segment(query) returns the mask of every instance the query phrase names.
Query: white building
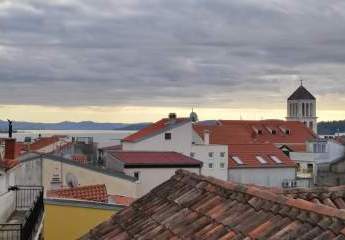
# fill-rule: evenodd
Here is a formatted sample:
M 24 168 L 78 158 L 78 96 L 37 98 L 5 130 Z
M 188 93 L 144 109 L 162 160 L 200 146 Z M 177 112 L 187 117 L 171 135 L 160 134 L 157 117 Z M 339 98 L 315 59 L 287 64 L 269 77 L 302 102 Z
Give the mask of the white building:
M 192 158 L 176 152 L 140 151 L 105 151 L 105 168 L 125 173 L 126 175 L 134 177 L 136 179 L 137 189 L 137 197 L 140 197 L 146 194 L 155 187 L 171 178 L 178 169 L 184 169 L 199 174 L 201 174 L 202 162 Z
M 195 113 L 189 118 L 177 118 L 175 114 L 169 114 L 169 118 L 165 118 L 123 139 L 122 146 L 123 151 L 171 151 L 183 154 L 204 162 L 201 172 L 203 175 L 216 177 L 223 180 L 227 180 L 228 159 L 228 154 L 227 145 L 215 144 L 210 144 L 209 138 L 209 134 L 206 130 L 201 137 L 194 129 L 192 120 L 195 120 Z
M 302 122 L 316 133 L 317 133 L 317 126 L 316 105 L 316 98 L 302 85 L 288 98 L 287 103 L 287 121 L 298 121 Z
M 298 166 L 297 171 L 297 177 L 301 179 L 311 179 L 312 183 L 316 183 L 317 174 L 318 170 L 318 165 L 323 164 L 328 164 L 343 157 L 345 153 L 345 146 L 331 139 L 315 139 L 306 143 L 306 150 L 299 152 L 290 152 L 290 158 L 295 161 L 296 161 Z
M 238 182 L 246 184 L 254 184 L 269 187 L 293 187 L 297 186 L 296 180 L 296 163 L 288 157 L 279 149 L 272 144 L 268 143 L 262 144 L 235 144 L 229 145 L 229 164 L 228 177 L 230 181 Z

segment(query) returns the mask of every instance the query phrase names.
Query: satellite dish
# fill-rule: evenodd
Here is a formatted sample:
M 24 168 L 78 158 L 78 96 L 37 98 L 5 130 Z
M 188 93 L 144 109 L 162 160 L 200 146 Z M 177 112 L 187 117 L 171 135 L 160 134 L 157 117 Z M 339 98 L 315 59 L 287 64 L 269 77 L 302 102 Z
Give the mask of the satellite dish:
M 67 186 L 71 187 L 71 188 L 79 186 L 78 185 L 78 181 L 77 177 L 73 174 L 71 173 L 67 173 L 66 176 L 66 180 L 65 178 Z

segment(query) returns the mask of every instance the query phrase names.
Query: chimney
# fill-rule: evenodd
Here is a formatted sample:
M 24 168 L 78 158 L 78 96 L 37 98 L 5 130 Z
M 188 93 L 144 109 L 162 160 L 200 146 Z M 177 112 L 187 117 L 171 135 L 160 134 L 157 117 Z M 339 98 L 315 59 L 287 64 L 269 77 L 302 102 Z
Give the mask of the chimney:
M 178 118 L 177 117 L 176 113 L 169 113 L 169 118 L 170 120 L 174 119 Z
M 175 124 L 176 123 L 176 119 L 177 117 L 176 113 L 169 113 L 169 124 Z
M 204 130 L 204 143 L 205 145 L 209 145 L 210 143 L 210 134 L 209 130 L 205 129 L 207 130 Z
M 11 138 L 7 138 L 6 140 L 5 138 L 5 155 L 4 159 L 7 160 L 15 160 L 16 158 L 16 139 Z

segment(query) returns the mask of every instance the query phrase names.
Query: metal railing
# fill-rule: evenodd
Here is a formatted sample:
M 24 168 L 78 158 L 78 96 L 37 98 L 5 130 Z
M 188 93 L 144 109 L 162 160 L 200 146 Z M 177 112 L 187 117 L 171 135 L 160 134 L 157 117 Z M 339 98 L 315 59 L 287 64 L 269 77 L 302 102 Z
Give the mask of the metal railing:
M 39 224 L 42 218 L 44 210 L 43 193 L 43 187 L 39 186 L 15 186 L 9 188 L 9 191 L 15 191 L 15 211 L 21 212 L 23 219 L 19 223 L 13 224 L 9 223 L 5 224 L 0 224 L 0 240 L 31 240 L 36 232 Z

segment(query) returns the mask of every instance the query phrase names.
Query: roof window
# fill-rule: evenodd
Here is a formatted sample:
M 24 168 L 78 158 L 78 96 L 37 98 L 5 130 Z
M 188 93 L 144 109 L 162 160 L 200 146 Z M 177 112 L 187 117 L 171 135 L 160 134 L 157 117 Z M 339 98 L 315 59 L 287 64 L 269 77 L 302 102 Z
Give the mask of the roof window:
M 276 163 L 281 164 L 282 162 L 277 156 L 271 155 L 270 158 Z
M 262 164 L 267 164 L 267 161 L 261 156 L 256 156 L 256 159 Z
M 232 158 L 237 164 L 242 165 L 244 164 L 242 160 L 237 156 L 232 156 Z

